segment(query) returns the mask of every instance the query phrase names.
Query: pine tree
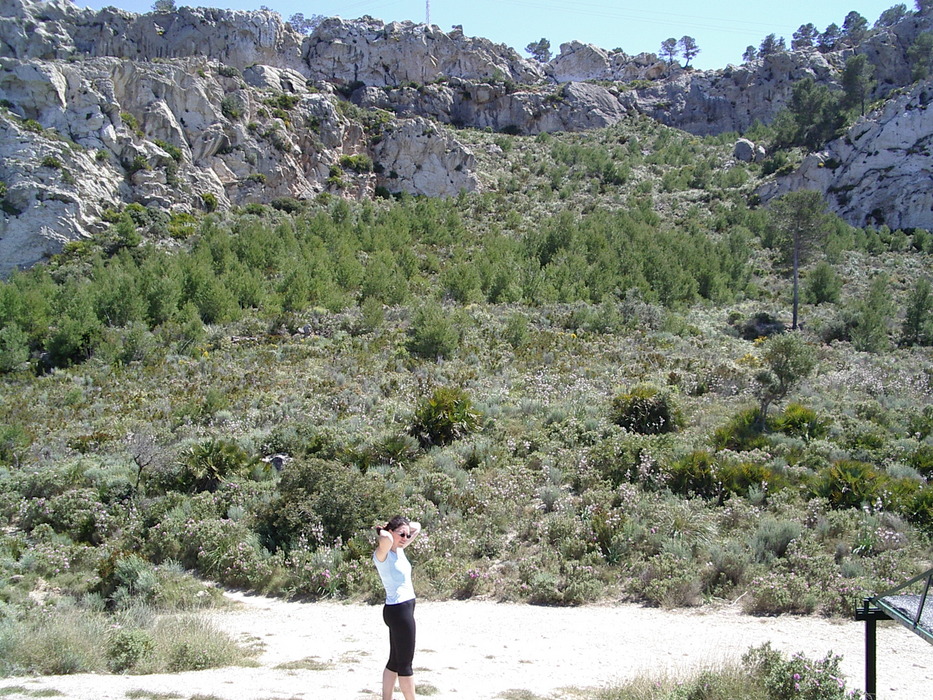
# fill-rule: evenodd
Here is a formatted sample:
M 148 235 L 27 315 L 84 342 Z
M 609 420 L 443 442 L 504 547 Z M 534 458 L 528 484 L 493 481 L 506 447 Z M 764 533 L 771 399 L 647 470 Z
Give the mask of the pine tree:
M 662 42 L 660 50 L 661 55 L 667 59 L 669 66 L 672 66 L 675 59 L 680 52 L 676 38 L 668 38 Z
M 531 42 L 525 47 L 525 51 L 529 53 L 536 60 L 543 63 L 547 63 L 551 59 L 550 42 L 546 38 L 542 38 L 535 42 Z
M 812 23 L 808 23 L 799 27 L 797 31 L 793 34 L 791 45 L 792 50 L 798 50 L 808 48 L 812 48 L 815 44 L 819 36 L 819 32 Z
M 793 306 L 792 329 L 798 329 L 799 284 L 799 268 L 809 255 L 825 238 L 828 232 L 829 220 L 826 210 L 826 205 L 819 193 L 815 191 L 802 190 L 789 193 L 775 200 L 770 207 L 773 224 L 777 230 L 776 244 L 791 264 L 793 284 Z
M 700 51 L 694 38 L 689 36 L 685 36 L 680 39 L 679 44 L 680 49 L 685 60 L 685 66 L 688 66 L 691 60 L 697 56 Z
M 861 115 L 865 115 L 865 107 L 866 99 L 874 84 L 873 78 L 874 66 L 868 62 L 866 55 L 858 54 L 849 58 L 846 62 L 841 81 L 844 93 L 842 103 L 843 108 L 853 108 L 858 107 Z

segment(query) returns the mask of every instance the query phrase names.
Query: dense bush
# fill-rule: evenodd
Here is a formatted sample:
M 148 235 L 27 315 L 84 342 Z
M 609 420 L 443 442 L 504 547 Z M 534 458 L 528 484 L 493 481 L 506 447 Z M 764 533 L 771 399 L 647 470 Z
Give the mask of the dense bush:
M 610 417 L 613 422 L 631 431 L 643 434 L 655 434 L 675 432 L 682 427 L 684 419 L 671 393 L 650 385 L 639 385 L 628 391 L 613 397 L 610 408 Z
M 372 526 L 373 520 L 386 519 L 398 510 L 399 494 L 380 474 L 371 471 L 364 473 L 354 466 L 316 458 L 305 458 L 292 461 L 282 472 L 278 487 L 278 496 L 262 509 L 259 531 L 265 544 L 271 549 L 289 550 L 298 547 L 332 546 L 336 542 L 346 543 Z
M 832 506 L 839 508 L 860 507 L 864 504 L 873 505 L 880 499 L 885 481 L 884 476 L 867 463 L 854 460 L 839 460 L 818 475 L 814 484 L 814 493 L 827 499 Z
M 480 416 L 474 409 L 470 396 L 462 389 L 454 387 L 439 387 L 429 396 L 421 400 L 416 408 L 412 425 L 409 431 L 418 441 L 422 447 L 443 446 L 465 437 L 479 428 Z
M 181 455 L 181 471 L 178 477 L 178 488 L 191 491 L 214 491 L 224 479 L 247 474 L 252 466 L 252 459 L 241 447 L 232 441 L 221 439 L 211 439 L 211 440 L 190 446 Z
M 419 308 L 415 313 L 409 332 L 408 348 L 411 353 L 417 356 L 428 359 L 449 358 L 456 352 L 459 344 L 459 333 L 448 314 L 443 308 L 436 304 L 429 303 Z

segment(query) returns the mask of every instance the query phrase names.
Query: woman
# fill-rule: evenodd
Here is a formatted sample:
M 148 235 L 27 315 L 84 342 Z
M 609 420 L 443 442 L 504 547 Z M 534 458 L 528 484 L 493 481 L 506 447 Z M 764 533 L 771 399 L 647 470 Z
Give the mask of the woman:
M 414 618 L 415 596 L 411 575 L 412 568 L 404 553 L 404 549 L 411 543 L 421 530 L 420 524 L 396 515 L 384 526 L 377 526 L 378 540 L 373 556 L 373 560 L 381 578 L 386 592 L 386 599 L 383 611 L 383 618 L 390 631 L 390 658 L 383 673 L 383 700 L 392 700 L 396 679 L 405 700 L 416 700 L 412 666 L 415 644 L 415 622 Z

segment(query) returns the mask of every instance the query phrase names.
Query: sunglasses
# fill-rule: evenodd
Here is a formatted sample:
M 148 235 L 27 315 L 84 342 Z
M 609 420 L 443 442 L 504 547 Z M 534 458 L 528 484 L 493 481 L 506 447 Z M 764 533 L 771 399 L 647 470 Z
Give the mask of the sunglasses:
M 409 533 L 402 533 L 396 532 L 397 535 L 402 538 L 409 539 L 413 536 Z

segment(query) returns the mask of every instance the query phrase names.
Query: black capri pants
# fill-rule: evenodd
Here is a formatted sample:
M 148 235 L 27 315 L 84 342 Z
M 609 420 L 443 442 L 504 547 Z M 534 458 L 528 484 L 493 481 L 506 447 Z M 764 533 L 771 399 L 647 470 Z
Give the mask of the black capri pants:
M 390 654 L 386 668 L 402 677 L 413 676 L 412 664 L 415 646 L 416 627 L 414 617 L 415 599 L 398 604 L 384 605 L 383 612 L 383 619 L 389 629 L 390 639 Z

